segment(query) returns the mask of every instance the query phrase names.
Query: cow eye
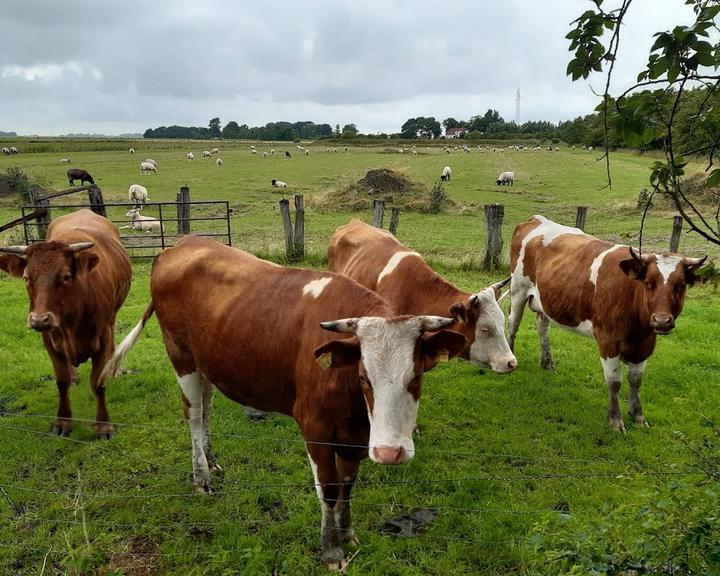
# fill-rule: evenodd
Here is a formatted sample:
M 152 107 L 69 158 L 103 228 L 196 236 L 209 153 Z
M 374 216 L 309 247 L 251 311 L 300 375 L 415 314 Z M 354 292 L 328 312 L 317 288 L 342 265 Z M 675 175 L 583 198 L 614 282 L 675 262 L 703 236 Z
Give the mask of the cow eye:
M 68 284 L 70 281 L 72 277 L 70 273 L 64 273 L 61 277 L 61 282 L 64 284 Z
M 481 327 L 481 329 L 480 329 L 483 334 L 488 335 L 491 333 L 491 329 L 488 327 Z

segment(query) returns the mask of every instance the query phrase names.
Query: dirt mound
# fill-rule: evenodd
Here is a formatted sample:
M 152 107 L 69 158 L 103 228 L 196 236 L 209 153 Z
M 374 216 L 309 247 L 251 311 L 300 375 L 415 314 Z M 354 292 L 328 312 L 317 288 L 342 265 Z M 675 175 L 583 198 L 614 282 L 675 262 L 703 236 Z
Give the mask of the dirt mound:
M 458 207 L 457 203 L 443 195 L 440 209 L 436 210 L 437 206 L 437 199 L 432 203 L 432 191 L 429 186 L 412 180 L 402 173 L 389 169 L 383 168 L 369 170 L 363 178 L 331 191 L 313 203 L 318 209 L 329 211 L 364 211 L 373 209 L 373 200 L 384 200 L 386 208 L 398 208 L 404 211 L 426 212 L 431 211 L 440 211 Z

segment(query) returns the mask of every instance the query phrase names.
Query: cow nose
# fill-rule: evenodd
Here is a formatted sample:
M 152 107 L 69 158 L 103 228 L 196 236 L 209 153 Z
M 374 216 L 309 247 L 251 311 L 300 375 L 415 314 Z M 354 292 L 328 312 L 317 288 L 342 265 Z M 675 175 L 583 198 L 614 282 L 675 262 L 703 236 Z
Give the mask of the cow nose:
M 404 462 L 408 459 L 407 454 L 403 447 L 377 446 L 373 448 L 374 461 L 383 464 L 400 464 Z
M 514 359 L 509 360 L 507 364 L 508 368 L 508 371 L 513 371 L 517 368 L 518 364 L 516 358 L 512 358 Z
M 669 314 L 656 314 L 651 315 L 651 326 L 655 329 L 666 330 L 668 331 L 674 328 L 675 324 L 673 315 Z
M 44 331 L 48 330 L 51 326 L 51 318 L 52 320 L 51 313 L 47 312 L 43 314 L 30 313 L 28 319 L 28 323 L 31 328 L 38 331 Z

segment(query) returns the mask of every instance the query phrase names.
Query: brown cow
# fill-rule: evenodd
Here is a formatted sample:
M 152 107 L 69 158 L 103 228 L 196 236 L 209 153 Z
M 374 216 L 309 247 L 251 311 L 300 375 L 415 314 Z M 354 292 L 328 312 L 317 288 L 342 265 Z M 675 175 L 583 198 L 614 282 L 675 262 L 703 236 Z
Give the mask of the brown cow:
M 497 283 L 476 293 L 464 292 L 445 280 L 428 266 L 419 254 L 405 247 L 390 233 L 371 226 L 357 219 L 352 219 L 348 224 L 339 227 L 331 238 L 328 249 L 328 265 L 330 270 L 347 276 L 379 294 L 389 301 L 394 310 L 401 314 L 418 314 L 451 315 L 455 321 L 450 328 L 464 334 L 468 343 L 460 356 L 478 365 L 489 365 L 495 372 L 506 373 L 517 368 L 517 361 L 509 347 L 504 330 L 505 319 L 497 301 L 501 287 L 508 281 Z
M 342 542 L 354 539 L 350 521 L 349 498 L 360 461 L 368 455 L 379 464 L 400 464 L 415 455 L 412 437 L 419 401 L 423 374 L 439 361 L 457 354 L 466 343 L 463 335 L 445 330 L 429 334 L 451 323 L 451 319 L 432 316 L 395 316 L 385 300 L 349 279 L 336 274 L 282 267 L 206 238 L 186 236 L 156 257 L 151 276 L 152 301 L 141 320 L 120 346 L 105 371 L 112 372 L 137 339 L 147 319 L 156 311 L 167 351 L 181 387 L 192 441 L 194 485 L 200 491 L 210 491 L 210 470 L 216 467 L 210 440 L 208 422 L 214 388 L 243 405 L 293 416 L 304 437 L 322 509 L 321 547 L 323 561 L 336 568 L 343 562 Z M 339 339 L 328 341 L 327 330 L 342 333 Z M 315 359 L 329 363 L 330 368 L 323 369 Z
M 60 398 L 58 413 L 52 428 L 54 434 L 67 436 L 72 428 L 70 403 L 68 389 L 72 381 L 76 381 L 76 366 L 92 358 L 91 385 L 97 401 L 96 428 L 99 437 L 109 438 L 115 433 L 106 408 L 104 381 L 100 373 L 114 351 L 114 329 L 116 313 L 124 301 L 130 288 L 132 271 L 129 259 L 120 241 L 119 234 L 111 222 L 87 209 L 83 209 L 56 219 L 48 227 L 46 240 L 28 246 L 0 247 L 0 252 L 8 253 L 0 257 L 0 269 L 25 281 L 30 301 L 30 310 L 27 321 L 30 328 L 42 333 L 43 341 L 53 366 Z
M 684 304 L 686 287 L 695 281 L 694 272 L 707 258 L 689 258 L 669 253 L 639 255 L 633 248 L 604 241 L 588 235 L 578 229 L 560 225 L 541 216 L 535 216 L 516 227 L 511 243 L 511 311 L 509 321 L 509 339 L 512 347 L 526 303 L 537 315 L 537 326 L 541 347 L 541 366 L 549 370 L 553 367 L 549 344 L 550 319 L 563 327 L 593 338 L 597 341 L 609 396 L 609 422 L 615 430 L 625 431 L 618 404 L 618 393 L 621 386 L 621 362 L 627 363 L 630 388 L 630 414 L 636 424 L 647 426 L 639 398 L 639 390 L 646 362 L 653 352 L 657 334 L 670 334 Z

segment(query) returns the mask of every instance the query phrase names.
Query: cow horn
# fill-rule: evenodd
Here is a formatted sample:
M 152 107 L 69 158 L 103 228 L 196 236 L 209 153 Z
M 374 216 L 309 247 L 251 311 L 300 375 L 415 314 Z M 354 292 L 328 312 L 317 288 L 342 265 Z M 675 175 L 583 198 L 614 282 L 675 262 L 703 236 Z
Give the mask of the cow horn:
M 424 315 L 426 316 L 418 316 L 421 323 L 421 327 L 423 331 L 431 331 L 438 330 L 442 328 L 446 327 L 453 323 L 454 320 L 451 318 L 436 316 Z
M 632 247 L 629 247 L 629 248 L 631 255 L 634 259 L 644 263 L 648 263 L 648 256 L 647 254 L 643 254 L 639 252 Z
M 708 255 L 703 256 L 705 257 L 699 258 L 693 258 L 685 257 L 684 260 L 687 268 L 691 270 L 695 269 L 701 266 L 707 259 Z
M 324 329 L 330 331 L 344 333 L 356 333 L 358 322 L 358 318 L 348 318 L 334 321 L 322 322 L 319 325 Z
M 83 242 L 79 243 L 69 244 L 68 247 L 72 252 L 78 252 L 90 248 L 95 244 L 92 242 Z
M 6 253 L 17 254 L 25 254 L 29 246 L 22 246 L 14 245 L 16 246 L 12 246 L 0 247 L 0 252 Z

